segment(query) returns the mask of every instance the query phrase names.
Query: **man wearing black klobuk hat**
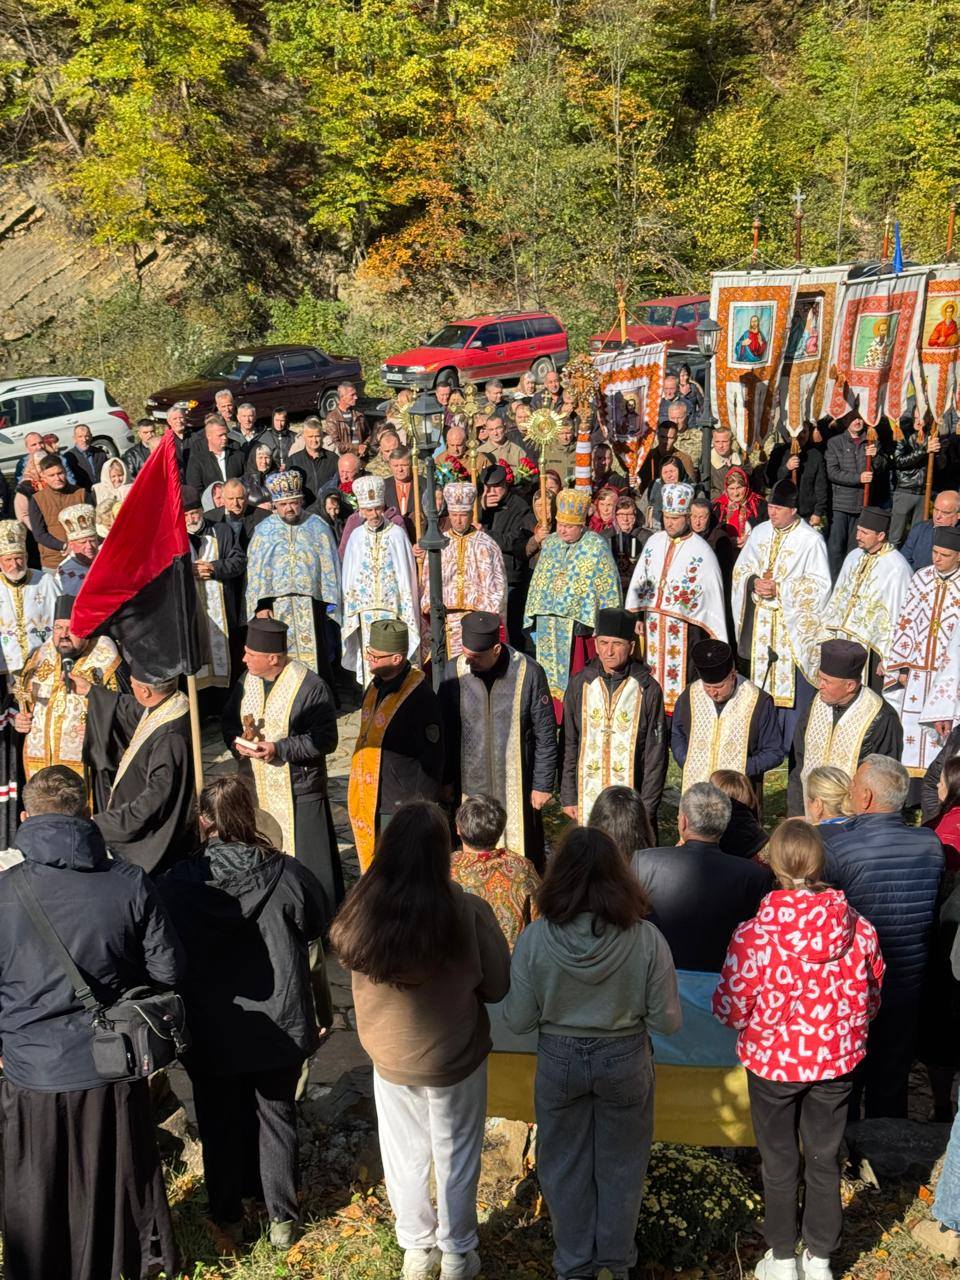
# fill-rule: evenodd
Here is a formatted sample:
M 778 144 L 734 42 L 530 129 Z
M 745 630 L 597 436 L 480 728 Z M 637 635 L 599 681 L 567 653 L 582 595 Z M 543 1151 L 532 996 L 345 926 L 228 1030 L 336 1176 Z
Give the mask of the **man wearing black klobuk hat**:
M 876 692 L 883 691 L 884 679 L 877 669 L 888 660 L 895 630 L 906 598 L 912 574 L 909 564 L 889 542 L 890 513 L 875 507 L 866 507 L 857 518 L 856 534 L 857 546 L 846 557 L 824 613 L 822 639 L 845 638 L 857 641 L 869 651 L 865 682 Z M 897 690 L 893 698 L 888 699 L 899 714 L 902 703 L 902 690 Z
M 482 470 L 480 477 L 481 487 L 480 526 L 500 548 L 503 557 L 507 586 L 506 620 L 507 634 L 510 646 L 528 654 L 531 648 L 523 630 L 523 616 L 530 576 L 530 562 L 525 549 L 538 523 L 528 502 L 508 484 L 506 470 L 496 464 Z
M 610 785 L 630 786 L 640 794 L 655 830 L 668 764 L 668 755 L 662 690 L 646 664 L 635 657 L 636 618 L 624 609 L 606 608 L 598 611 L 595 629 L 597 656 L 570 680 L 564 698 L 560 800 L 566 814 L 585 825 L 598 794 Z
M 104 805 L 109 788 L 102 776 L 94 774 L 84 753 L 84 745 L 87 717 L 87 697 L 77 689 L 85 683 L 103 686 L 111 691 L 130 693 L 129 675 L 115 644 L 108 636 L 81 638 L 70 631 L 70 622 L 75 597 L 63 595 L 56 600 L 52 636 L 31 655 L 24 670 L 22 682 L 31 695 L 14 719 L 14 728 L 25 736 L 23 744 L 23 767 L 26 781 L 39 769 L 54 765 L 66 766 L 87 780 L 90 799 Z
M 802 816 L 804 812 L 804 787 L 807 776 L 817 766 L 835 766 L 852 778 L 861 762 L 869 755 L 876 754 L 899 760 L 903 747 L 903 732 L 899 717 L 885 699 L 862 684 L 862 675 L 867 656 L 866 650 L 859 642 L 843 639 L 833 639 L 821 643 L 817 694 L 797 723 L 793 745 L 795 763 L 788 779 L 788 812 L 790 816 Z
M 197 688 L 230 688 L 232 669 L 232 643 L 239 621 L 240 587 L 247 560 L 234 529 L 225 522 L 214 523 L 204 515 L 199 490 L 185 485 L 182 490 L 182 500 L 197 593 L 200 642 L 204 664 L 197 673 Z
M 447 664 L 439 694 L 444 726 L 445 752 L 444 784 L 455 803 L 465 796 L 488 795 L 497 799 L 508 813 L 504 842 L 513 852 L 525 854 L 539 870 L 543 867 L 544 839 L 541 812 L 555 786 L 557 766 L 556 723 L 546 675 L 534 660 L 501 641 L 499 616 L 493 613 L 476 611 L 465 615 L 462 624 L 463 653 Z
M 444 744 L 440 703 L 428 679 L 409 660 L 410 639 L 406 623 L 398 618 L 375 619 L 369 626 L 364 662 L 373 675 L 363 694 L 359 730 L 352 759 L 347 804 L 361 871 L 365 871 L 373 859 L 376 838 L 404 802 L 412 799 L 439 800 L 444 770 Z
M 685 688 L 676 705 L 671 726 L 671 750 L 682 771 L 681 793 L 696 782 L 709 782 L 713 772 L 719 769 L 733 770 L 749 777 L 760 796 L 765 772 L 779 766 L 784 757 L 782 735 L 772 697 L 736 671 L 733 648 L 725 642 L 705 639 L 694 646 L 692 656 L 699 677 Z
M 304 663 L 288 655 L 288 626 L 279 620 L 254 618 L 248 624 L 244 656 L 246 670 L 232 690 L 222 717 L 223 740 L 241 762 L 241 771 L 250 768 L 258 806 L 272 816 L 281 829 L 283 851 L 298 858 L 321 882 L 332 910 L 344 897 L 344 884 L 327 792 L 326 756 L 337 748 L 338 732 L 333 696 L 328 684 Z
M 960 526 L 944 526 L 934 530 L 931 565 L 914 573 L 892 642 L 889 660 L 885 665 L 889 684 L 897 681 L 904 689 L 903 713 L 904 747 L 902 762 L 912 777 L 922 777 L 938 755 L 952 729 L 960 720 Z
M 736 561 L 732 581 L 732 609 L 741 668 L 755 684 L 774 698 L 786 753 L 791 749 L 797 722 L 814 696 L 820 656 L 819 641 L 823 613 L 832 586 L 826 545 L 822 535 L 797 515 L 797 488 L 790 479 L 776 482 L 768 499 L 768 520 L 754 527 Z

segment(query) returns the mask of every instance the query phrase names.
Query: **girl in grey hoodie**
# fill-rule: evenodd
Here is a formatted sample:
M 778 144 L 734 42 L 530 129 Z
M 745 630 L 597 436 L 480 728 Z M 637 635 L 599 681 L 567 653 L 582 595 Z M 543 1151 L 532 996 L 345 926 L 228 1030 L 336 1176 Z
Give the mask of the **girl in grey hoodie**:
M 538 1129 L 537 1175 L 552 1216 L 555 1243 L 554 1266 L 561 1280 L 593 1276 L 605 1266 L 616 1280 L 626 1277 L 638 1258 L 635 1237 L 652 1138 L 654 1078 L 648 1029 L 669 1035 L 680 1029 L 681 1017 L 675 970 L 668 945 L 656 927 L 645 920 L 650 904 L 613 841 L 599 829 L 570 828 L 548 868 L 538 901 L 541 917 L 521 933 L 513 956 L 510 989 L 502 1007 L 507 1024 L 519 1035 L 539 1029 L 535 1100 Z

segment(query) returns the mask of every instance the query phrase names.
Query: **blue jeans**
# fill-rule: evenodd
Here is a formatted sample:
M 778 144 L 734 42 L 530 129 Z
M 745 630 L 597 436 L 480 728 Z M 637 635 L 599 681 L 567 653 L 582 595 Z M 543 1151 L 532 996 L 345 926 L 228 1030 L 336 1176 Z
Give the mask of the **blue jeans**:
M 951 1230 L 960 1232 L 960 1112 L 954 1121 L 945 1157 L 944 1165 L 937 1184 L 932 1211 L 935 1218 Z
M 559 1277 L 593 1276 L 605 1266 L 616 1276 L 625 1276 L 637 1261 L 636 1232 L 652 1139 L 654 1078 L 651 1048 L 646 1034 L 612 1038 L 584 1038 L 540 1034 L 535 1089 L 538 1179 L 551 1214 L 555 1242 L 554 1267 Z

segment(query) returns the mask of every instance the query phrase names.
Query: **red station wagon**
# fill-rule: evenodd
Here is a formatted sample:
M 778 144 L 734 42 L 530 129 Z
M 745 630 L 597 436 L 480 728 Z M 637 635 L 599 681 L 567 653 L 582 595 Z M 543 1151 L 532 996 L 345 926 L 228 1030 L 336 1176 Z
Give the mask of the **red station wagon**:
M 628 323 L 627 328 L 627 339 L 633 346 L 665 341 L 672 348 L 696 348 L 696 324 L 709 314 L 709 295 L 680 295 L 645 301 L 633 309 L 633 317 L 640 323 Z M 593 352 L 620 348 L 620 325 L 615 325 L 603 333 L 594 334 L 589 340 L 589 350 Z
M 482 382 L 490 377 L 513 381 L 529 369 L 539 382 L 553 368 L 559 369 L 569 358 L 567 333 L 560 321 L 547 312 L 501 312 L 447 324 L 421 346 L 390 356 L 381 367 L 381 379 L 387 386 L 429 389 L 441 382 Z

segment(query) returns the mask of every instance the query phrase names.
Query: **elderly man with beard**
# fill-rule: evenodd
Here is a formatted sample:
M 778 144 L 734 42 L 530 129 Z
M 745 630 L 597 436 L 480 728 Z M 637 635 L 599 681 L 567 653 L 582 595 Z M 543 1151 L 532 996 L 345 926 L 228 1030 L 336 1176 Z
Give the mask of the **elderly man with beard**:
M 11 849 L 19 818 L 18 794 L 19 742 L 15 734 L 13 720 L 15 709 L 30 712 L 33 702 L 30 686 L 23 679 L 24 668 L 31 654 L 51 638 L 58 589 L 54 576 L 27 568 L 26 531 L 17 520 L 0 521 L 0 671 L 5 679 L 0 707 L 0 852 Z
M 496 798 L 508 814 L 504 842 L 510 850 L 525 854 L 538 869 L 543 868 L 544 840 L 541 812 L 553 792 L 557 765 L 556 724 L 545 673 L 533 659 L 500 642 L 500 619 L 494 612 L 476 611 L 465 614 L 462 623 L 463 648 L 460 656 L 447 664 L 439 692 L 446 744 L 444 781 L 449 797 L 456 803 L 467 796 L 484 795 Z
M 288 625 L 288 653 L 321 675 L 332 686 L 331 660 L 335 658 L 342 607 L 340 564 L 332 529 L 321 517 L 303 513 L 303 478 L 298 470 L 275 472 L 266 478 L 274 513 L 255 527 L 247 550 L 246 616 L 274 617 Z
M 86 780 L 88 794 L 99 809 L 106 804 L 109 787 L 103 787 L 104 778 L 89 769 L 84 750 L 88 699 L 77 691 L 73 676 L 118 693 L 128 693 L 130 689 L 127 671 L 115 643 L 107 636 L 85 639 L 73 634 L 70 624 L 74 602 L 73 595 L 62 595 L 56 600 L 52 637 L 33 652 L 23 672 L 23 683 L 31 692 L 30 709 L 18 711 L 13 724 L 17 732 L 25 735 L 23 746 L 24 777 L 29 780 L 37 770 L 55 765 L 65 766 Z
M 61 515 L 61 523 L 67 539 L 67 556 L 58 567 L 55 577 L 59 590 L 70 596 L 77 594 L 99 550 L 100 542 L 96 528 L 96 509 L 90 504 L 79 504 L 64 509 Z
M 132 481 L 143 467 L 160 438 L 157 433 L 157 424 L 152 418 L 141 418 L 136 424 L 137 443 L 126 450 L 123 455 L 123 461 L 127 469 L 128 478 Z

